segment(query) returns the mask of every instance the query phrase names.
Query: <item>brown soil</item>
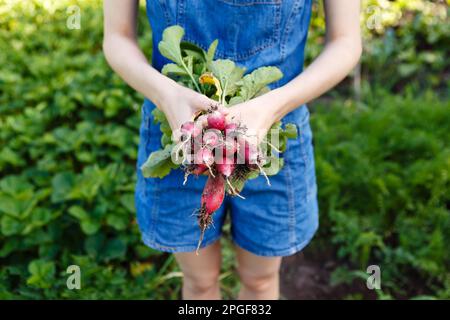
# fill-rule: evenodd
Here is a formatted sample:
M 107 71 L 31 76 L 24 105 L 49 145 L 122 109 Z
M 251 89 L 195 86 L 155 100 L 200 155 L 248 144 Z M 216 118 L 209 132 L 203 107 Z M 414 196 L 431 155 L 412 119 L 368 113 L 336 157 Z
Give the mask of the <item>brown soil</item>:
M 281 269 L 281 278 L 280 282 L 281 290 L 281 295 L 283 299 L 294 300 L 333 299 L 345 299 L 351 296 L 363 299 L 375 299 L 376 297 L 373 291 L 368 290 L 363 281 L 355 281 L 351 284 L 342 284 L 335 286 L 330 286 L 330 275 L 339 265 L 332 255 L 328 253 L 319 254 L 311 252 L 308 248 L 303 251 L 292 256 L 284 258 Z

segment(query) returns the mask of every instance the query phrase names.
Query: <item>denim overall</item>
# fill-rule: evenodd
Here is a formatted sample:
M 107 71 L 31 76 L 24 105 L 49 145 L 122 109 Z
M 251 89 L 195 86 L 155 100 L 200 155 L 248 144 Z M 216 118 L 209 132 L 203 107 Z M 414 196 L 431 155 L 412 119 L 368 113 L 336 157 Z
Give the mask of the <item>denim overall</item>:
M 147 13 L 153 32 L 153 49 L 152 65 L 159 70 L 168 62 L 157 50 L 164 28 L 177 24 L 185 29 L 184 39 L 206 49 L 213 40 L 220 39 L 215 58 L 230 58 L 249 72 L 261 66 L 276 66 L 282 70 L 284 77 L 270 87 L 274 88 L 284 85 L 302 72 L 305 46 L 311 11 L 311 0 L 147 0 Z M 278 175 L 270 177 L 271 186 L 267 185 L 263 176 L 247 182 L 242 194 L 246 199 L 226 196 L 223 205 L 214 215 L 214 226 L 206 230 L 202 247 L 209 245 L 220 237 L 226 214 L 230 212 L 231 235 L 235 244 L 257 255 L 266 256 L 287 256 L 299 251 L 308 244 L 318 227 L 317 192 L 311 130 L 309 124 L 309 113 L 306 106 L 301 106 L 286 116 L 283 121 L 297 124 L 299 130 L 298 140 L 289 140 L 287 151 L 283 154 L 285 165 Z M 183 252 L 195 250 L 200 233 L 196 218 L 193 214 L 200 205 L 200 197 L 207 177 L 189 177 L 187 184 L 183 186 L 183 172 L 177 169 L 165 178 L 143 178 L 139 169 L 151 152 L 160 148 L 160 129 L 153 122 L 151 111 L 155 106 L 146 99 L 142 109 L 142 119 L 138 157 L 138 180 L 136 188 L 136 198 L 137 218 L 144 243 L 152 248 L 167 252 Z

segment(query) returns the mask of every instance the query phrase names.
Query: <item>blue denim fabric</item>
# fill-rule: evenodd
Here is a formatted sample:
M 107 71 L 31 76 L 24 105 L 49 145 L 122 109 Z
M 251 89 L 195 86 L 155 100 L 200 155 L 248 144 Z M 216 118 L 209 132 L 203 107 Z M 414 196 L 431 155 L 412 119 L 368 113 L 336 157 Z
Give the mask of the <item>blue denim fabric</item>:
M 302 71 L 304 52 L 311 11 L 311 0 L 168 0 L 147 0 L 147 11 L 153 32 L 153 66 L 159 71 L 167 61 L 156 49 L 165 28 L 176 23 L 186 30 L 185 40 L 192 42 L 205 49 L 215 39 L 220 39 L 216 57 L 232 59 L 249 71 L 264 65 L 278 66 L 285 76 L 271 87 L 274 88 L 285 84 Z M 255 254 L 263 256 L 287 256 L 299 251 L 308 244 L 318 227 L 317 192 L 311 129 L 309 125 L 309 113 L 306 105 L 298 108 L 285 117 L 283 121 L 296 123 L 299 129 L 298 140 L 289 140 L 287 151 L 284 155 L 285 165 L 278 175 L 271 178 L 271 186 L 267 186 L 265 179 L 261 177 L 248 181 L 242 193 L 246 200 L 227 196 L 222 206 L 214 215 L 214 226 L 206 231 L 202 248 L 220 238 L 226 213 L 230 212 L 233 241 L 239 246 Z M 143 105 L 138 158 L 138 180 L 136 190 L 136 202 L 138 222 L 144 243 L 153 248 L 168 252 L 183 252 L 195 250 L 200 233 L 197 221 L 193 214 L 200 205 L 200 198 L 207 177 L 190 178 L 186 186 L 182 186 L 183 172 L 176 170 L 163 179 L 144 179 L 139 169 L 151 152 L 160 148 L 160 132 L 158 126 L 154 125 L 151 111 L 155 106 L 147 99 Z

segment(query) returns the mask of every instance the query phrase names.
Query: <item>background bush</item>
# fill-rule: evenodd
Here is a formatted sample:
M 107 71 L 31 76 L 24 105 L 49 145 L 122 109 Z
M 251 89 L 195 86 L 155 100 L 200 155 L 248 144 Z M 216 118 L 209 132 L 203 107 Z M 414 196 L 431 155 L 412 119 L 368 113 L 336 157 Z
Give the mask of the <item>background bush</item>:
M 100 2 L 83 0 L 45 1 L 2 1 L 0 5 L 0 169 L 0 299 L 13 298 L 154 299 L 179 298 L 181 275 L 171 256 L 151 250 L 142 244 L 135 219 L 133 197 L 141 97 L 123 83 L 108 67 L 101 51 L 102 15 Z M 379 298 L 450 297 L 449 251 L 446 245 L 450 240 L 449 198 L 450 140 L 450 106 L 448 102 L 448 45 L 449 41 L 448 6 L 444 1 L 379 1 L 366 1 L 362 19 L 365 35 L 365 51 L 360 68 L 336 89 L 311 105 L 315 144 L 321 215 L 321 229 L 308 250 L 314 252 L 330 251 L 339 264 L 333 274 L 330 285 L 346 282 L 365 281 L 367 264 L 379 264 L 382 269 L 382 291 L 378 291 Z M 320 5 L 315 4 L 307 58 L 308 62 L 318 54 L 323 43 L 324 23 Z M 227 240 L 222 278 L 225 297 L 232 297 L 238 289 L 233 271 L 234 260 Z M 82 269 L 82 290 L 71 291 L 66 288 L 66 268 L 74 263 Z M 151 35 L 142 6 L 140 14 L 140 43 L 147 55 L 151 56 Z M 66 27 L 67 7 L 75 4 L 81 8 L 81 30 L 70 30 Z

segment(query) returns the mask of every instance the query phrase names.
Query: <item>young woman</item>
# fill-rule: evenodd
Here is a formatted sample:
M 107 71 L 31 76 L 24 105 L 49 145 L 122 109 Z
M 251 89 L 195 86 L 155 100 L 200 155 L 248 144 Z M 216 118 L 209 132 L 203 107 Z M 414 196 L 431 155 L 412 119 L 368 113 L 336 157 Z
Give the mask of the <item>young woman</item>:
M 311 130 L 309 126 L 309 113 L 305 103 L 324 93 L 344 78 L 356 64 L 361 54 L 360 24 L 359 20 L 360 0 L 325 0 L 327 35 L 324 49 L 311 65 L 303 71 L 303 60 L 311 9 L 311 0 L 147 0 L 147 11 L 153 34 L 153 57 L 151 66 L 138 46 L 136 36 L 136 20 L 138 0 L 104 0 L 104 51 L 109 64 L 127 83 L 146 97 L 143 110 L 138 159 L 138 168 L 152 151 L 160 148 L 160 129 L 152 123 L 151 109 L 157 107 L 165 113 L 173 130 L 177 129 L 198 110 L 208 108 L 210 99 L 176 83 L 159 72 L 167 60 L 156 50 L 164 29 L 177 23 L 187 31 L 184 39 L 205 48 L 215 39 L 220 39 L 215 58 L 230 58 L 249 71 L 264 65 L 278 66 L 285 76 L 273 86 L 270 92 L 229 109 L 230 116 L 237 116 L 249 129 L 265 133 L 276 120 L 283 118 L 287 121 L 296 123 L 299 129 L 299 138 L 289 142 L 285 157 L 285 166 L 279 174 L 271 178 L 271 187 L 267 186 L 263 177 L 250 181 L 242 192 L 246 199 L 226 198 L 221 209 L 214 214 L 214 227 L 207 230 L 199 256 L 194 253 L 199 235 L 199 227 L 191 214 L 198 207 L 205 177 L 190 180 L 188 186 L 182 187 L 183 174 L 179 169 L 163 179 L 144 179 L 139 171 L 136 192 L 137 215 L 144 243 L 153 248 L 174 253 L 184 275 L 182 295 L 186 299 L 220 299 L 219 280 L 221 257 L 219 238 L 227 209 L 231 212 L 232 237 L 236 247 L 237 268 L 242 283 L 239 299 L 277 299 L 279 295 L 279 270 L 281 257 L 293 254 L 306 246 L 318 228 L 317 195 Z

